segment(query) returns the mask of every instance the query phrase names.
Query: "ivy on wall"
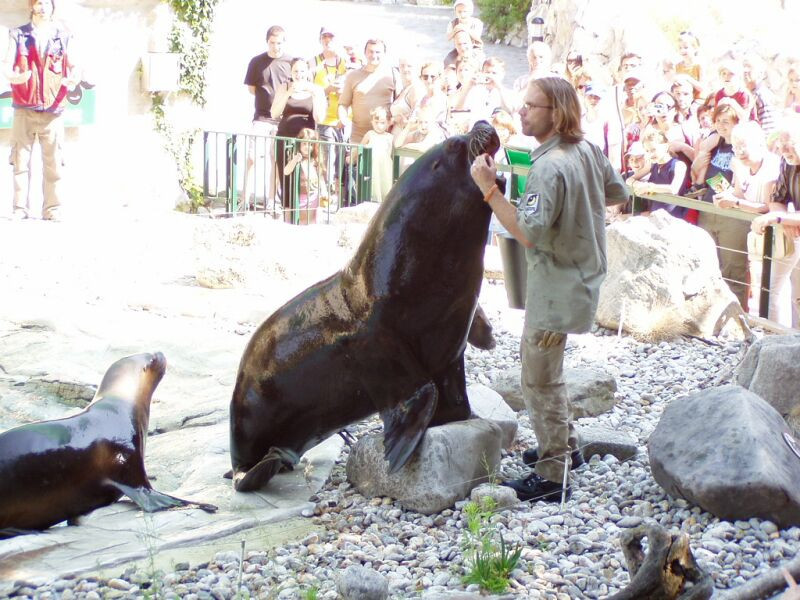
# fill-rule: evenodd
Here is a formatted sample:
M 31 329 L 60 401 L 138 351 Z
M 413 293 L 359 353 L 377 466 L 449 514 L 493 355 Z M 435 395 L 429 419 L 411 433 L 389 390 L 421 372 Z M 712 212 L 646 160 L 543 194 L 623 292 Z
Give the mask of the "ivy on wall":
M 181 54 L 181 89 L 191 97 L 192 101 L 202 107 L 206 104 L 205 91 L 206 85 L 205 76 L 208 54 L 209 37 L 214 16 L 214 11 L 218 0 L 168 0 L 177 18 L 178 22 L 170 34 L 170 40 L 171 51 Z
M 170 50 L 180 55 L 180 93 L 186 96 L 199 107 L 204 107 L 206 103 L 206 68 L 208 56 L 209 39 L 217 0 L 166 0 L 176 16 L 176 21 L 169 35 Z M 203 189 L 195 182 L 192 158 L 194 144 L 199 134 L 198 130 L 179 131 L 169 122 L 164 95 L 153 92 L 151 108 L 154 117 L 155 129 L 165 138 L 165 148 L 175 161 L 178 169 L 179 184 L 188 197 L 188 204 L 185 208 L 191 212 L 197 212 L 198 208 L 204 204 Z

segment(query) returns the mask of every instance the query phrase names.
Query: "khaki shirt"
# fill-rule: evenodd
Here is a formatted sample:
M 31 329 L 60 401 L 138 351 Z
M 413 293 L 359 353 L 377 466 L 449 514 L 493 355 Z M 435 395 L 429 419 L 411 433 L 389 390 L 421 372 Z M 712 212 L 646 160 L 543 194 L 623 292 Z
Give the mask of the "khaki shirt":
M 600 286 L 607 271 L 605 232 L 605 209 L 607 205 L 626 202 L 630 195 L 627 187 L 598 147 L 586 141 L 575 143 L 562 142 L 559 135 L 554 135 L 531 153 L 532 164 L 528 174 L 525 193 L 519 204 L 517 215 L 518 225 L 534 246 L 526 250 L 528 264 L 525 327 L 567 333 L 586 332 L 591 328 L 597 307 Z

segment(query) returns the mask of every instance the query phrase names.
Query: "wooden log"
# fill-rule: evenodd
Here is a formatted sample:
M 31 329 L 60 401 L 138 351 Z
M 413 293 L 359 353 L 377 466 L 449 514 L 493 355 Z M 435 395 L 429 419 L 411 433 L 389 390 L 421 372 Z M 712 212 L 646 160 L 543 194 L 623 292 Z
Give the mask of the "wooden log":
M 713 594 L 713 582 L 708 574 L 700 569 L 691 552 L 688 535 L 681 533 L 671 534 L 655 523 L 643 525 L 626 531 L 619 538 L 631 578 L 631 585 L 606 600 L 708 600 Z M 643 550 L 642 539 L 647 537 L 649 547 L 646 556 Z

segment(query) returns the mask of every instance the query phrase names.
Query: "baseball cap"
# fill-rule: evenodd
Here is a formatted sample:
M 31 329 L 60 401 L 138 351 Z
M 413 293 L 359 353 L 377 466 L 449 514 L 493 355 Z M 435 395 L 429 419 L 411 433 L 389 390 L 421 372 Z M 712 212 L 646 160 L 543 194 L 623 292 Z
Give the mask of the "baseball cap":
M 601 98 L 605 95 L 605 90 L 600 86 L 596 84 L 589 83 L 585 85 L 584 94 L 587 95 L 592 95 Z
M 627 81 L 632 79 L 637 81 L 639 82 L 643 81 L 643 79 L 641 75 L 638 71 L 634 70 L 633 70 L 628 73 L 625 76 L 623 81 Z
M 631 144 L 626 153 L 626 156 L 645 156 L 645 150 L 642 143 L 640 141 L 636 141 Z
M 321 37 L 326 35 L 331 36 L 335 36 L 335 34 L 330 30 L 332 29 L 323 26 L 320 30 L 319 36 Z
M 464 5 L 469 7 L 474 8 L 474 6 L 472 0 L 456 0 L 453 4 L 454 8 L 459 5 Z

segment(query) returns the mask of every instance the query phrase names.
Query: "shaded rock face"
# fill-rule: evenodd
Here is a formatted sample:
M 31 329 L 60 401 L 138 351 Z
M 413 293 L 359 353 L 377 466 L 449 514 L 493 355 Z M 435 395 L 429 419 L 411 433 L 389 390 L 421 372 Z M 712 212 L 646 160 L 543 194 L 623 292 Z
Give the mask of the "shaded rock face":
M 502 441 L 502 448 L 509 449 L 513 444 L 517 434 L 518 424 L 516 414 L 503 400 L 502 396 L 493 390 L 481 384 L 474 384 L 466 388 L 473 416 L 495 422 L 500 428 L 503 434 Z
M 648 441 L 649 460 L 654 478 L 670 495 L 690 501 L 720 518 L 731 520 L 744 520 L 754 517 L 769 519 L 783 528 L 800 524 L 800 459 L 790 450 L 782 436 L 789 431 L 782 417 L 766 402 L 751 392 L 739 386 L 729 385 L 698 392 L 674 401 L 669 405 Z
M 616 403 L 614 394 L 617 389 L 616 381 L 611 374 L 601 369 L 589 367 L 565 368 L 564 375 L 567 391 L 573 410 L 573 418 L 594 417 L 610 411 Z M 499 394 L 512 409 L 517 411 L 526 409 L 521 388 L 521 367 L 513 367 L 503 372 L 493 383 L 492 388 Z
M 739 323 L 742 310 L 736 298 L 722 278 L 713 240 L 705 231 L 660 210 L 647 217 L 635 217 L 613 223 L 607 230 L 608 274 L 601 287 L 596 320 L 602 326 L 616 330 L 622 320 L 624 330 L 639 339 L 650 341 L 670 339 L 682 334 L 689 334 L 707 337 L 716 336 L 729 320 Z
M 496 423 L 482 419 L 472 419 L 429 428 L 426 432 L 415 454 L 407 464 L 396 473 L 389 475 L 388 464 L 384 458 L 383 436 L 378 434 L 360 438 L 351 451 L 346 467 L 347 478 L 365 497 L 388 496 L 397 499 L 405 509 L 412 510 L 425 514 L 433 514 L 452 506 L 455 502 L 466 498 L 474 487 L 489 480 L 489 474 L 496 472 L 499 467 L 502 431 Z
M 611 455 L 623 462 L 632 458 L 638 453 L 638 447 L 636 439 L 624 432 L 599 426 L 587 426 L 583 425 L 578 428 L 580 443 L 583 455 L 587 461 L 594 455 L 604 456 Z
M 786 419 L 792 418 L 800 412 L 800 396 L 798 382 L 800 378 L 800 335 L 767 336 L 754 343 L 746 354 L 736 373 L 736 383 L 761 397 Z

